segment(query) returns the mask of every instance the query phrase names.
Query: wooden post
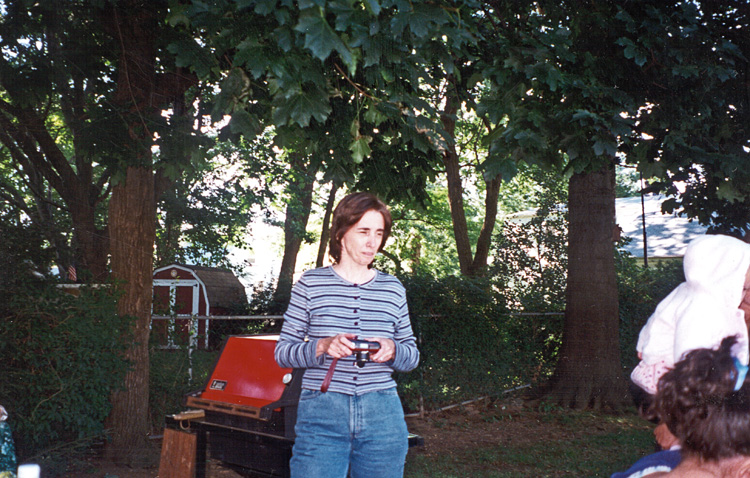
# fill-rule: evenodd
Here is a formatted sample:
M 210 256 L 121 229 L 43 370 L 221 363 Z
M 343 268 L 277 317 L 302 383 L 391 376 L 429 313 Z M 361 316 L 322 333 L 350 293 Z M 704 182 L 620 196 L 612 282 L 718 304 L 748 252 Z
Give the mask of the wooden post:
M 159 473 L 159 478 L 194 478 L 196 469 L 196 460 L 197 434 L 189 432 L 165 428 L 160 460 Z

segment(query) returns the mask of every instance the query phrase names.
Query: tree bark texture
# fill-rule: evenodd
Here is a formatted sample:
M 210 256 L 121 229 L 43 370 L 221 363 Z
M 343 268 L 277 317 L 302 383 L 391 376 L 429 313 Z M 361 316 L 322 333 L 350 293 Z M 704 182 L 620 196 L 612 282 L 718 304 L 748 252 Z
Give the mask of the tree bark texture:
M 555 372 L 546 390 L 554 400 L 564 406 L 576 408 L 617 409 L 630 401 L 621 369 L 619 342 L 619 308 L 614 259 L 613 232 L 615 221 L 614 167 L 610 166 L 597 171 L 572 175 L 569 184 L 569 218 L 568 273 L 566 295 L 566 308 L 561 350 Z
M 124 389 L 113 393 L 111 414 L 106 421 L 113 432 L 106 449 L 106 457 L 118 463 L 141 464 L 147 453 L 149 386 L 149 356 L 148 345 L 152 295 L 152 272 L 154 251 L 156 218 L 154 184 L 151 147 L 153 140 L 149 127 L 148 118 L 159 111 L 161 105 L 154 103 L 155 75 L 155 35 L 158 30 L 156 5 L 136 0 L 119 2 L 112 10 L 113 33 L 123 48 L 118 66 L 118 87 L 115 99 L 122 113 L 130 139 L 131 157 L 122 159 L 128 164 L 125 170 L 125 179 L 114 186 L 109 206 L 110 247 L 112 275 L 122 294 L 118 302 L 118 314 L 133 317 L 133 343 L 126 353 L 133 367 L 126 375 Z
M 468 276 L 482 276 L 486 271 L 492 235 L 497 216 L 499 191 L 503 180 L 499 175 L 487 183 L 485 202 L 485 212 L 483 226 L 477 241 L 475 254 L 472 258 L 471 244 L 465 212 L 463 198 L 463 189 L 459 159 L 455 144 L 456 115 L 458 110 L 458 99 L 449 93 L 446 98 L 446 104 L 441 116 L 441 120 L 444 128 L 450 137 L 448 144 L 442 155 L 446 173 L 450 209 L 454 235 L 461 274 Z
M 498 175 L 493 179 L 486 183 L 485 204 L 485 211 L 483 225 L 477 240 L 476 250 L 470 272 L 470 276 L 481 276 L 485 274 L 487 269 L 487 264 L 492 237 L 498 211 L 498 200 L 500 188 L 502 184 L 502 177 Z
M 316 260 L 316 267 L 322 267 L 325 259 L 325 255 L 330 238 L 330 222 L 337 192 L 341 185 L 341 183 L 337 181 L 333 181 L 326 205 L 321 232 L 318 254 Z
M 316 163 L 305 166 L 303 159 L 292 160 L 292 166 L 301 175 L 292 183 L 291 188 L 293 196 L 287 206 L 284 227 L 284 249 L 277 287 L 273 297 L 274 308 L 285 309 L 290 297 L 293 284 L 297 257 L 302 243 L 311 211 L 313 191 L 317 169 Z
M 148 348 L 152 299 L 152 266 L 155 235 L 155 213 L 153 173 L 150 168 L 129 167 L 125 181 L 114 187 L 110 202 L 111 258 L 113 278 L 121 289 L 122 295 L 118 302 L 118 314 L 133 317 L 133 344 L 125 353 L 133 368 L 125 376 L 124 389 L 114 392 L 112 399 L 112 410 L 106 422 L 112 431 L 111 441 L 107 445 L 107 458 L 119 463 L 132 464 L 141 462 L 147 446 L 146 439 L 149 428 L 148 414 L 149 394 L 149 352 Z
M 453 139 L 456 125 L 456 114 L 458 110 L 458 103 L 449 92 L 446 98 L 446 104 L 440 119 L 444 128 L 450 137 L 446 142 L 448 143 L 442 155 L 443 161 L 445 167 L 453 231 L 459 262 L 460 270 L 463 275 L 470 275 L 473 261 L 463 200 L 463 188 L 461 179 L 459 159 Z

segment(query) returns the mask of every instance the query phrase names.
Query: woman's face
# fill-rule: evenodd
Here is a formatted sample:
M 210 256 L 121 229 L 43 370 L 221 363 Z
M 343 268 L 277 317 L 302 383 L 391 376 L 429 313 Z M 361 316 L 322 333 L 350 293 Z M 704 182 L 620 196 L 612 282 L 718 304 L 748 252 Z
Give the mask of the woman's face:
M 357 265 L 367 266 L 371 264 L 382 243 L 384 231 L 384 219 L 381 213 L 374 210 L 370 210 L 365 213 L 360 220 L 345 233 L 341 240 L 341 263 L 352 262 Z

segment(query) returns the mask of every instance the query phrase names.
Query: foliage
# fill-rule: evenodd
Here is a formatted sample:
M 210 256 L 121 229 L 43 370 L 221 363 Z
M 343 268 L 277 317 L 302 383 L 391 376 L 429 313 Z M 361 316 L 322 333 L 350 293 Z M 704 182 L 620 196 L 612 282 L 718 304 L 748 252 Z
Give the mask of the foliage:
M 504 296 L 506 301 L 515 311 L 540 312 L 560 312 L 564 310 L 567 261 L 567 211 L 564 206 L 566 200 L 567 190 L 565 182 L 555 173 L 533 168 L 529 172 L 530 176 L 536 180 L 538 187 L 534 195 L 535 212 L 527 219 L 521 218 L 517 219 L 507 218 L 500 233 L 495 239 L 492 265 L 490 272 L 495 281 L 494 286 Z
M 185 395 L 190 392 L 204 388 L 219 354 L 217 351 L 195 350 L 191 352 L 186 349 L 161 349 L 152 346 L 150 351 L 149 404 L 149 412 L 152 430 L 158 434 L 163 428 L 166 415 L 179 412 L 185 410 Z
M 634 168 L 626 167 L 618 167 L 616 170 L 616 183 L 615 190 L 616 198 L 635 197 L 641 195 L 640 175 Z
M 631 62 L 629 87 L 639 90 L 645 97 L 640 112 L 631 116 L 638 121 L 634 133 L 642 138 L 628 154 L 628 162 L 635 163 L 646 178 L 656 178 L 652 186 L 674 197 L 663 206 L 666 212 L 681 211 L 720 232 L 738 234 L 747 233 L 750 222 L 750 193 L 747 163 L 750 155 L 747 145 L 747 126 L 750 121 L 750 101 L 746 93 L 746 80 L 750 67 L 750 44 L 745 33 L 750 24 L 750 14 L 742 2 L 653 2 L 647 9 L 643 4 L 635 8 L 618 7 L 614 22 L 620 32 L 616 41 Z
M 10 287 L 2 290 L 2 327 L 0 331 L 0 360 L 3 364 L 3 376 L 0 382 L 0 402 L 9 410 L 16 435 L 19 458 L 24 460 L 66 443 L 99 439 L 105 434 L 103 422 L 110 410 L 111 393 L 121 384 L 128 365 L 121 356 L 128 343 L 130 321 L 115 315 L 115 298 L 107 288 L 81 288 L 79 298 L 64 292 L 52 282 L 19 279 Z
M 452 236 L 452 227 L 447 192 L 443 186 L 432 185 L 427 188 L 428 200 L 424 205 L 404 204 L 396 203 L 391 206 L 391 212 L 394 220 L 391 235 L 385 249 L 386 257 L 377 257 L 376 267 L 387 272 L 400 273 L 404 271 L 420 275 L 425 274 L 435 277 L 443 277 L 456 274 L 459 269 L 455 243 Z M 478 228 L 473 228 L 471 232 L 478 236 Z
M 218 141 L 206 148 L 206 152 L 192 161 L 188 167 L 175 174 L 161 197 L 158 214 L 156 267 L 176 262 L 228 268 L 234 268 L 228 259 L 228 246 L 246 248 L 250 246 L 247 228 L 257 210 L 267 207 L 276 195 L 284 165 L 274 159 L 270 135 L 264 135 L 251 142 L 241 139 L 235 142 Z
M 640 265 L 635 259 L 625 252 L 619 252 L 616 257 L 616 265 L 618 272 L 618 282 L 620 313 L 620 344 L 623 367 L 627 376 L 637 363 L 636 345 L 640 331 L 659 303 L 666 296 L 680 283 L 684 281 L 684 274 L 681 260 L 675 259 L 660 261 L 653 266 L 647 268 Z
M 450 277 L 438 279 L 427 276 L 408 275 L 401 278 L 407 292 L 413 327 L 421 354 L 420 366 L 415 372 L 397 378 L 407 408 L 414 409 L 421 397 L 428 408 L 484 394 L 492 394 L 509 387 L 523 383 L 529 379 L 530 374 L 526 367 L 533 359 L 524 356 L 524 351 L 517 350 L 512 347 L 503 321 L 507 314 L 502 303 L 497 303 L 486 280 Z

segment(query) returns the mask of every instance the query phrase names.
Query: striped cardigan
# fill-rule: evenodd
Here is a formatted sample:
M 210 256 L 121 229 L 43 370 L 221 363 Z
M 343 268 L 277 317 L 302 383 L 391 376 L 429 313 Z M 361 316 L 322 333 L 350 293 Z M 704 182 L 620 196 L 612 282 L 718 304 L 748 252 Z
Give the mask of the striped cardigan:
M 405 372 L 415 369 L 420 359 L 410 322 L 404 287 L 396 277 L 377 271 L 372 280 L 364 284 L 353 284 L 343 279 L 330 266 L 306 271 L 293 288 L 289 305 L 285 315 L 281 334 L 275 350 L 275 359 L 281 367 L 306 368 L 302 388 L 319 390 L 333 358 L 327 354 L 316 357 L 317 340 L 343 333 L 355 333 L 360 340 L 375 337 L 391 338 L 395 344 L 395 358 L 385 363 L 367 362 L 363 368 L 355 367 L 354 355 L 339 359 L 329 390 L 350 395 L 357 395 L 395 387 L 395 381 L 391 378 L 392 371 Z

